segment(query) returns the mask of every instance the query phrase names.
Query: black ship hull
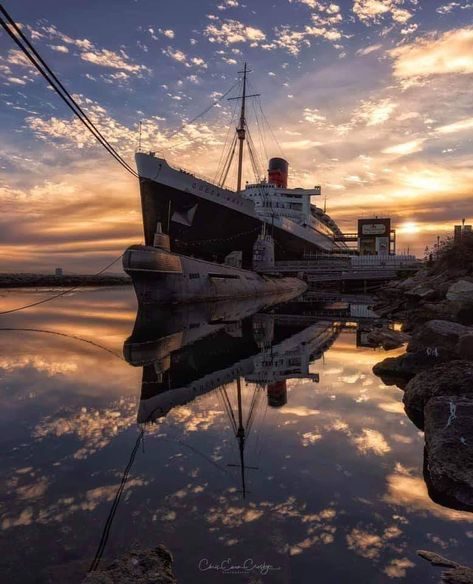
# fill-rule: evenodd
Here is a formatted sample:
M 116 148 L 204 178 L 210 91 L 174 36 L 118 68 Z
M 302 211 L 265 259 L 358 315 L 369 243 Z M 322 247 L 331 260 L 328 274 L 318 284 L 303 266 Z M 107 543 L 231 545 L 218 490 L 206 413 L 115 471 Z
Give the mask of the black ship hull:
M 251 269 L 253 248 L 255 242 L 262 228 L 263 220 L 257 217 L 177 188 L 142 177 L 140 183 L 145 245 L 152 245 L 157 225 L 160 222 L 164 232 L 170 235 L 171 251 L 215 262 L 222 263 L 227 255 L 234 251 L 242 251 L 242 267 Z M 302 259 L 306 253 L 315 253 L 321 250 L 319 246 L 275 225 L 267 225 L 275 243 L 275 261 Z

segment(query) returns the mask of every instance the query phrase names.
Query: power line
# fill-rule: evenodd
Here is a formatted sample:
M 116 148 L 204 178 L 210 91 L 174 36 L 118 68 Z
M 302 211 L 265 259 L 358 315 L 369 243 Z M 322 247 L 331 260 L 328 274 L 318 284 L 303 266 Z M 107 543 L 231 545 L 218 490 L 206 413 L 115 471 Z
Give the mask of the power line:
M 116 151 L 102 134 L 67 90 L 55 74 L 47 64 L 1 4 L 0 5 L 0 11 L 6 19 L 6 22 L 0 15 L 0 24 L 36 69 L 46 80 L 74 114 L 91 133 L 97 140 L 123 167 L 129 173 L 138 178 L 138 174 L 128 164 Z

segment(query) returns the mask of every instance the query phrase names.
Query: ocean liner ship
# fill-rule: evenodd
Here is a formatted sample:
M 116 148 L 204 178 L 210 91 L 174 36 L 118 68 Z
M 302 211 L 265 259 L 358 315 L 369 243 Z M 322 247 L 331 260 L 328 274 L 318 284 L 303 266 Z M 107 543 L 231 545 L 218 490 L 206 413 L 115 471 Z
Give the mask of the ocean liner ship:
M 238 266 L 251 270 L 254 256 L 254 245 L 262 232 L 269 234 L 274 242 L 274 260 L 297 260 L 309 253 L 333 253 L 345 245 L 337 240 L 341 234 L 337 225 L 323 210 L 312 203 L 310 198 L 322 194 L 319 185 L 312 189 L 288 188 L 288 162 L 282 158 L 272 158 L 269 162 L 268 175 L 266 179 L 242 185 L 242 164 L 245 141 L 252 157 L 251 142 L 246 139 L 248 131 L 245 110 L 246 100 L 252 96 L 247 95 L 247 69 L 245 64 L 242 79 L 242 93 L 237 99 L 241 99 L 241 108 L 238 127 L 229 151 L 233 157 L 238 143 L 238 175 L 236 192 L 225 187 L 224 183 L 214 184 L 186 171 L 174 168 L 153 152 L 136 152 L 136 160 L 140 183 L 145 245 L 154 246 L 156 230 L 169 237 L 170 250 L 175 253 L 224 264 L 230 255 L 237 258 Z M 225 174 L 225 180 L 232 161 L 230 156 Z

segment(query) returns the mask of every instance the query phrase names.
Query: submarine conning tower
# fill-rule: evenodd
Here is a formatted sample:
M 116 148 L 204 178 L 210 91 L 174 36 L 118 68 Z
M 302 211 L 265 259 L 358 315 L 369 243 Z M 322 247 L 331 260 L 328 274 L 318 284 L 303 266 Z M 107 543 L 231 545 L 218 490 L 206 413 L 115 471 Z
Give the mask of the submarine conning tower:
M 268 182 L 273 184 L 281 188 L 287 188 L 288 176 L 288 171 L 289 163 L 285 159 L 276 157 L 269 160 L 268 177 Z

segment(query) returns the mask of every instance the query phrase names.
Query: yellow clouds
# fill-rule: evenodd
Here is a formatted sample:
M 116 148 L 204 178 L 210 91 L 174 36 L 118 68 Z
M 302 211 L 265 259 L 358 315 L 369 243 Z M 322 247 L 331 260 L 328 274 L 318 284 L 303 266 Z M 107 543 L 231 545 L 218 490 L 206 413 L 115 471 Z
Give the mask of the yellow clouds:
M 462 120 L 443 126 L 436 128 L 436 132 L 440 134 L 448 134 L 466 130 L 473 130 L 473 117 L 466 119 Z
M 383 498 L 384 501 L 393 505 L 407 508 L 409 511 L 424 514 L 428 514 L 444 520 L 469 522 L 473 521 L 473 515 L 468 512 L 455 510 L 441 506 L 433 502 L 428 495 L 427 488 L 423 479 L 412 475 L 410 471 L 399 464 L 396 464 L 395 470 L 387 476 L 387 492 Z
M 469 27 L 448 31 L 437 37 L 429 36 L 407 45 L 402 45 L 390 51 L 389 55 L 394 59 L 394 76 L 401 78 L 422 77 L 433 75 L 454 73 L 459 74 L 473 73 L 473 27 Z
M 357 114 L 359 120 L 366 122 L 366 126 L 375 126 L 383 123 L 388 120 L 395 109 L 396 109 L 397 105 L 392 99 L 386 98 L 375 102 L 367 100 L 362 102 L 362 103 Z
M 382 150 L 382 153 L 387 154 L 393 154 L 402 156 L 420 151 L 421 152 L 424 141 L 423 139 L 418 139 L 407 142 L 389 147 Z
M 384 437 L 379 431 L 367 428 L 363 428 L 361 434 L 353 438 L 353 441 L 358 451 L 362 454 L 368 454 L 370 451 L 376 455 L 381 456 L 388 453 L 391 449 Z
M 80 164 L 70 164 L 62 170 L 49 169 L 50 179 L 28 187 L 18 188 L 14 186 L 0 190 L 3 209 L 0 225 L 4 237 L 0 248 L 3 258 L 3 269 L 18 269 L 19 265 L 26 271 L 35 266 L 49 270 L 56 264 L 91 270 L 107 259 L 120 254 L 127 245 L 141 240 L 142 233 L 139 195 L 137 181 L 123 172 L 114 162 L 101 159 L 99 164 L 90 157 L 86 157 Z M 116 272 L 121 267 L 117 263 Z

